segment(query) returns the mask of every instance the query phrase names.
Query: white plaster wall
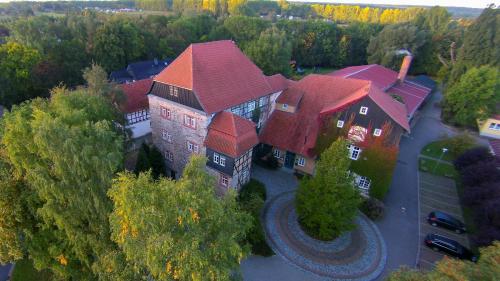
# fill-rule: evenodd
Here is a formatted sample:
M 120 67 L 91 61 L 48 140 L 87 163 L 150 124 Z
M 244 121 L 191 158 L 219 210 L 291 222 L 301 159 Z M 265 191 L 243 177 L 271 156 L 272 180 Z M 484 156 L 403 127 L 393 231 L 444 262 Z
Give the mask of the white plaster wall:
M 146 135 L 152 132 L 151 126 L 150 124 L 150 120 L 145 120 L 131 125 L 127 125 L 126 128 L 131 130 L 132 132 L 132 137 L 133 139 L 141 137 Z

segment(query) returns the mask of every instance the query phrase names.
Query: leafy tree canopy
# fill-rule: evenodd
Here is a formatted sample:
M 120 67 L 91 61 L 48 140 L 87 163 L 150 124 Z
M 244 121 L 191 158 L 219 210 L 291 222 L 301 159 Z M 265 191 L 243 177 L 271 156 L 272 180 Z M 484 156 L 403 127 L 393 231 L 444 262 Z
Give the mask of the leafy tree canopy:
M 251 217 L 238 209 L 234 193 L 230 192 L 223 198 L 216 198 L 214 187 L 214 179 L 205 172 L 206 158 L 194 156 L 186 167 L 180 180 L 175 181 L 164 178 L 154 181 L 150 173 L 142 173 L 137 177 L 130 173 L 123 173 L 119 175 L 108 194 L 114 202 L 114 210 L 110 217 L 112 228 L 112 239 L 118 243 L 129 261 L 134 264 L 137 271 L 150 273 L 155 280 L 229 280 L 233 270 L 237 269 L 241 260 L 247 253 L 247 249 L 242 248 L 238 243 L 245 238 L 245 234 L 251 225 Z
M 64 88 L 55 88 L 49 100 L 37 99 L 13 107 L 12 112 L 6 113 L 2 121 L 4 126 L 1 137 L 2 160 L 8 165 L 2 168 L 2 188 L 1 205 L 15 203 L 9 207 L 19 213 L 14 218 L 21 216 L 20 222 L 10 223 L 6 220 L 2 222 L 12 235 L 8 240 L 1 240 L 0 249 L 13 249 L 6 255 L 2 254 L 2 261 L 12 261 L 19 258 L 19 253 L 15 243 L 20 244 L 24 255 L 29 255 L 38 269 L 50 268 L 59 277 L 79 280 L 92 279 L 100 272 L 104 272 L 103 263 L 110 260 L 106 256 L 117 249 L 115 244 L 111 242 L 108 215 L 112 207 L 106 193 L 115 172 L 121 169 L 123 156 L 123 139 L 115 129 L 112 121 L 114 113 L 108 102 L 102 96 L 90 95 L 84 90 L 70 91 Z M 123 268 L 119 272 L 126 272 Z
M 496 106 L 500 101 L 500 77 L 498 67 L 482 66 L 478 68 L 472 68 L 463 75 L 458 82 L 454 84 L 446 91 L 445 100 L 444 114 L 453 122 L 463 126 L 474 126 L 477 119 L 483 119 L 489 117 L 496 112 Z
M 367 49 L 368 55 L 368 63 L 372 64 L 374 63 L 386 66 L 395 70 L 399 70 L 403 54 L 399 53 L 400 50 L 407 50 L 411 52 L 415 58 L 417 60 L 421 52 L 430 40 L 430 34 L 425 30 L 420 30 L 417 26 L 410 24 L 404 24 L 400 25 L 387 25 L 376 37 L 372 37 Z
M 325 240 L 329 240 L 334 238 L 346 231 L 350 230 L 354 227 L 353 220 L 357 213 L 358 206 L 360 202 L 360 197 L 357 190 L 353 185 L 353 180 L 349 173 L 350 160 L 346 149 L 348 142 L 342 138 L 338 138 L 331 146 L 322 153 L 320 158 L 316 164 L 316 175 L 311 178 L 304 178 L 300 182 L 296 197 L 296 205 L 299 221 L 306 231 L 315 237 Z
M 284 32 L 275 27 L 273 27 L 262 32 L 258 40 L 252 42 L 246 47 L 245 52 L 252 60 L 256 64 L 263 70 L 266 75 L 270 75 L 278 73 L 286 75 L 290 75 L 290 62 L 292 50 L 291 45 L 288 41 Z
M 480 249 L 481 254 L 477 264 L 472 262 L 453 259 L 446 257 L 437 263 L 437 265 L 432 271 L 426 272 L 405 268 L 400 269 L 390 274 L 387 280 L 390 281 L 451 281 L 472 280 L 497 280 L 500 275 L 500 268 L 499 264 L 500 256 L 500 241 L 494 241 L 493 245 Z
M 13 105 L 36 96 L 34 81 L 32 76 L 34 67 L 40 62 L 41 57 L 38 51 L 13 42 L 8 42 L 8 43 L 0 45 L 0 86 L 0 104 L 9 107 Z

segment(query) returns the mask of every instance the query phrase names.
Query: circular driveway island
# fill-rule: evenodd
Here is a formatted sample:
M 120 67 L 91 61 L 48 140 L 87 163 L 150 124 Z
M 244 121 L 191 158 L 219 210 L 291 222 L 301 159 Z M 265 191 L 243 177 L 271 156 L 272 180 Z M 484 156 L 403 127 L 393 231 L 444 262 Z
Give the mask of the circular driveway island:
M 374 280 L 382 271 L 386 261 L 386 248 L 380 233 L 375 225 L 367 218 L 361 214 L 355 219 L 356 229 L 332 241 L 320 241 L 312 238 L 303 232 L 298 223 L 294 205 L 295 197 L 295 191 L 283 193 L 273 198 L 265 205 L 263 214 L 267 241 L 276 254 L 280 256 L 293 265 L 322 277 L 335 280 Z

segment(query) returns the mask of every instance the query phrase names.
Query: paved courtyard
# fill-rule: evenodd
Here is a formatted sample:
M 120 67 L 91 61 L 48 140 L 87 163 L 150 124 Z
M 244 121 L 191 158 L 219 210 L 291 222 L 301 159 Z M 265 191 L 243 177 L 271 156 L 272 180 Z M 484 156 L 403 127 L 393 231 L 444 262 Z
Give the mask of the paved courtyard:
M 432 227 L 427 221 L 427 217 L 430 212 L 436 210 L 442 211 L 451 215 L 463 221 L 462 211 L 460 205 L 455 183 L 452 179 L 433 175 L 429 173 L 419 172 L 419 179 L 420 189 L 419 193 L 420 201 L 420 233 L 419 237 L 420 243 L 420 252 L 418 266 L 423 269 L 432 269 L 435 262 L 443 259 L 443 254 L 430 249 L 423 244 L 425 236 L 429 233 L 441 234 L 454 240 L 469 248 L 469 241 L 466 234 L 456 234 L 455 232 L 439 227 Z
M 263 218 L 267 241 L 277 255 L 269 258 L 252 257 L 243 262 L 242 269 L 245 280 L 281 280 L 277 275 L 288 275 L 287 280 L 372 280 L 378 276 L 384 268 L 386 257 L 386 246 L 377 227 L 371 221 L 361 214 L 355 221 L 357 228 L 332 241 L 327 242 L 315 240 L 304 233 L 298 223 L 294 205 L 295 191 L 297 187 L 297 182 L 293 175 L 285 170 L 270 171 L 255 166 L 253 176 L 266 185 L 268 197 L 263 213 Z M 270 263 L 274 263 L 273 268 L 269 267 Z

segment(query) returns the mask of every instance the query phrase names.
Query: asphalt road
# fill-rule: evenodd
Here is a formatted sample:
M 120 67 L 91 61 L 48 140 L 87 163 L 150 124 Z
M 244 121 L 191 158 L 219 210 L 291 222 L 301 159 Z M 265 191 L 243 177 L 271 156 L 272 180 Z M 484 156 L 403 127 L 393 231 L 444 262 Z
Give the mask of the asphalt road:
M 8 265 L 0 265 L 0 281 L 4 281 L 8 280 L 8 274 L 10 270 L 11 266 L 11 264 L 6 264 Z
M 381 275 L 377 280 L 384 280 L 387 275 L 401 266 L 415 267 L 417 261 L 417 254 L 420 241 L 419 236 L 418 182 L 418 156 L 422 148 L 428 143 L 436 140 L 446 135 L 454 135 L 455 133 L 452 129 L 442 124 L 440 117 L 440 109 L 437 105 L 441 99 L 441 92 L 436 92 L 422 109 L 416 121 L 416 125 L 413 127 L 410 135 L 402 138 L 400 145 L 400 150 L 397 164 L 394 173 L 391 187 L 384 201 L 386 208 L 386 212 L 384 218 L 376 223 L 386 242 L 388 255 L 386 267 Z

